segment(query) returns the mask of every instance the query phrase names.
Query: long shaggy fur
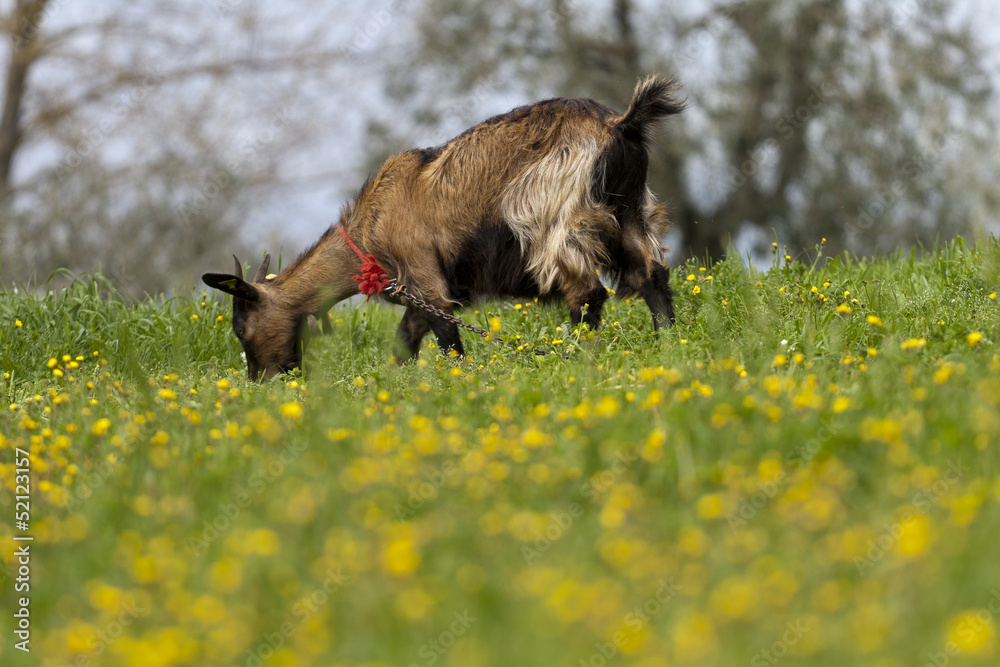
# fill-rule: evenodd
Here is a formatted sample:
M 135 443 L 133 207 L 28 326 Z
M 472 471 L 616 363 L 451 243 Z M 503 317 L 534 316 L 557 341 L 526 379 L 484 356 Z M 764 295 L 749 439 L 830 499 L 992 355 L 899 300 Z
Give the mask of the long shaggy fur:
M 342 213 L 340 222 L 349 236 L 407 288 L 437 306 L 449 311 L 480 296 L 533 296 L 562 298 L 569 304 L 572 321 L 579 322 L 585 307 L 591 328 L 599 325 L 601 305 L 606 296 L 596 271 L 616 279 L 624 292 L 639 292 L 652 308 L 655 326 L 673 317 L 669 284 L 659 255 L 659 240 L 668 227 L 664 209 L 645 185 L 653 130 L 659 121 L 684 109 L 674 82 L 653 76 L 640 80 L 623 115 L 592 99 L 550 98 L 489 119 L 440 146 L 410 151 L 390 157 Z M 356 272 L 357 261 L 345 250 L 338 234 L 328 233 L 264 289 L 285 308 L 320 311 L 353 292 L 341 276 Z M 443 322 L 408 310 L 399 332 L 410 353 L 414 353 L 428 328 L 460 351 L 460 340 Z

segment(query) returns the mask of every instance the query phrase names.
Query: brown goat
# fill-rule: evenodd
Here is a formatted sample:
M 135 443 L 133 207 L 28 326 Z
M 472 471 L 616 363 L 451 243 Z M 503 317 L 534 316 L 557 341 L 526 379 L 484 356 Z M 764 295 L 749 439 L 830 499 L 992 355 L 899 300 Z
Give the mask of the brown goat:
M 569 303 L 571 322 L 597 329 L 607 292 L 595 271 L 602 268 L 623 295 L 639 293 L 651 309 L 655 329 L 674 318 L 668 271 L 660 261 L 660 239 L 668 226 L 664 209 L 645 185 L 652 130 L 658 120 L 684 110 L 672 81 L 650 76 L 640 81 L 624 115 L 592 99 L 553 98 L 518 108 L 477 125 L 442 146 L 413 150 L 390 157 L 361 189 L 355 201 L 343 209 L 339 222 L 350 238 L 409 290 L 448 313 L 482 296 L 559 297 Z M 238 259 L 235 275 L 205 273 L 204 283 L 234 296 L 233 328 L 244 349 L 251 378 L 265 378 L 300 366 L 302 330 L 311 316 L 322 315 L 337 302 L 358 293 L 358 259 L 334 226 L 274 279 L 267 280 L 268 255 L 251 283 L 244 280 Z M 457 326 L 408 304 L 398 330 L 406 358 L 417 354 L 424 335 L 433 330 L 442 349 L 464 353 Z

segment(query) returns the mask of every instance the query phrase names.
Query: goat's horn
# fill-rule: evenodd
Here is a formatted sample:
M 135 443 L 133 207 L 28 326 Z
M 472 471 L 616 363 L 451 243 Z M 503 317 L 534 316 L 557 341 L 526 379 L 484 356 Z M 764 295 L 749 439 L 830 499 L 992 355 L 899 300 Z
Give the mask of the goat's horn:
M 243 265 L 234 253 L 233 256 L 235 263 L 235 271 L 234 275 L 242 280 L 244 276 L 243 269 Z
M 270 254 L 266 254 L 255 275 L 253 282 L 258 283 L 264 282 L 266 280 L 267 272 L 270 260 Z

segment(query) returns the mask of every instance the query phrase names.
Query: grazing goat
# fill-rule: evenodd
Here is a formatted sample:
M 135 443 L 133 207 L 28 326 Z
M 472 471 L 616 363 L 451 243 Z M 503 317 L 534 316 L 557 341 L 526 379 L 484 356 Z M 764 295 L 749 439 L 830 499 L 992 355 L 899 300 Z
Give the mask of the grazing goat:
M 572 323 L 598 327 L 607 293 L 596 272 L 600 268 L 622 295 L 639 293 L 652 311 L 654 330 L 674 318 L 668 270 L 660 262 L 660 239 L 668 226 L 665 211 L 646 186 L 648 155 L 655 122 L 682 111 L 685 103 L 676 99 L 677 84 L 654 76 L 640 80 L 624 115 L 592 99 L 555 98 L 520 107 L 485 121 L 441 146 L 408 151 L 391 157 L 363 186 L 354 202 L 343 209 L 339 222 L 347 236 L 418 297 L 449 313 L 477 298 L 493 296 L 561 298 L 568 302 Z M 277 276 L 267 280 L 268 255 L 251 283 L 245 280 L 238 259 L 234 275 L 205 273 L 205 284 L 233 295 L 233 328 L 244 349 L 251 379 L 265 379 L 300 366 L 303 328 L 340 301 L 358 293 L 358 259 L 335 225 Z M 424 335 L 433 330 L 442 349 L 464 353 L 457 326 L 407 303 L 398 331 L 407 358 L 417 354 Z

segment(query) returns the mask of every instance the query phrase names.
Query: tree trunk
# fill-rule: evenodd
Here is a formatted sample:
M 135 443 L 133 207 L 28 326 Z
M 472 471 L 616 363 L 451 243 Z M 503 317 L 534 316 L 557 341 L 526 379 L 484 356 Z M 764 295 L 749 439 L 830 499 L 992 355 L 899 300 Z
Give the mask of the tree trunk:
M 26 82 L 29 69 L 38 57 L 38 34 L 43 12 L 48 0 L 18 0 L 12 13 L 9 34 L 11 42 L 11 55 L 8 67 L 3 105 L 3 113 L 0 119 L 0 200 L 6 199 L 10 189 L 10 181 L 13 161 L 22 139 L 21 114 L 26 88 Z

